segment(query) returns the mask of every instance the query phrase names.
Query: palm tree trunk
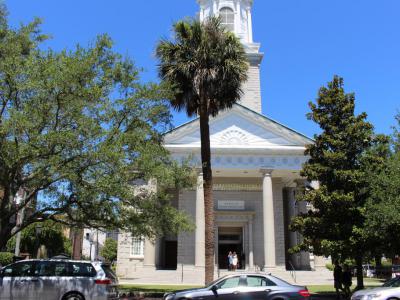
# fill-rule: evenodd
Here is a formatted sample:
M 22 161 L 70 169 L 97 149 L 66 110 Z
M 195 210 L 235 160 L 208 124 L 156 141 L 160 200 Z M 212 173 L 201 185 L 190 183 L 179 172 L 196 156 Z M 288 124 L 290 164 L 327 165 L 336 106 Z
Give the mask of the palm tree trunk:
M 211 161 L 210 144 L 209 121 L 209 116 L 206 108 L 202 107 L 200 110 L 200 124 L 201 146 L 201 153 L 203 177 L 204 199 L 205 227 L 205 283 L 208 284 L 214 280 L 214 204 L 212 194 L 212 176 Z

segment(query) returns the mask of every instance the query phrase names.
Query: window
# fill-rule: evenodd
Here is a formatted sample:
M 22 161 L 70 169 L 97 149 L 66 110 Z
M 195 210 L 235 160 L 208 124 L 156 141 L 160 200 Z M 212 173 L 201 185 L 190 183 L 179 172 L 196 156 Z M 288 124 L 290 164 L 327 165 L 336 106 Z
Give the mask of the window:
M 270 286 L 275 286 L 277 285 L 267 278 L 259 276 L 247 276 L 247 286 L 250 287 Z
M 221 9 L 219 13 L 221 18 L 221 22 L 224 27 L 228 30 L 233 32 L 235 28 L 234 27 L 234 12 L 231 8 L 225 7 Z
M 51 276 L 55 276 L 55 268 L 56 266 L 54 262 L 47 261 L 43 261 L 43 262 L 38 263 L 35 273 L 36 276 L 45 276 L 43 277 Z
M 95 269 L 92 264 L 88 263 L 70 263 L 71 272 L 71 276 L 90 277 L 95 277 L 97 273 Z
M 144 238 L 142 237 L 136 237 L 132 238 L 131 252 L 131 256 L 142 257 L 144 256 Z
M 21 262 L 9 266 L 4 269 L 2 273 L 3 277 L 28 277 L 33 276 L 34 272 L 34 263 L 32 262 Z
M 237 277 L 232 277 L 224 280 L 221 282 L 217 284 L 218 289 L 220 289 L 235 288 L 239 286 L 240 278 L 239 276 L 235 276 Z

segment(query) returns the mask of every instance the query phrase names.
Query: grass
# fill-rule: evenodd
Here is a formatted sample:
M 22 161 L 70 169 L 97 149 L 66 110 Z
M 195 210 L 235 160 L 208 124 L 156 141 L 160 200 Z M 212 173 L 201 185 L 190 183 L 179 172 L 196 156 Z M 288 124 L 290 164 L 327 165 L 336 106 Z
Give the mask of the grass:
M 118 288 L 122 291 L 129 292 L 141 292 L 162 293 L 185 289 L 198 288 L 202 286 L 188 285 L 143 285 L 125 284 L 121 284 Z

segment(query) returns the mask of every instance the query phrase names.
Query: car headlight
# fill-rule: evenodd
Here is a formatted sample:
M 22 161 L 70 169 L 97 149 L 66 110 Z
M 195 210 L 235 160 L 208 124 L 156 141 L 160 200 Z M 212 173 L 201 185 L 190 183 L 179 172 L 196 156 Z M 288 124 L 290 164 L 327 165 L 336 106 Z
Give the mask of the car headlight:
M 175 294 L 173 293 L 168 293 L 170 294 L 165 294 L 164 297 L 165 300 L 172 300 L 174 298 Z
M 373 293 L 375 294 L 370 294 L 364 295 L 362 299 L 365 300 L 372 300 L 380 297 L 381 295 L 381 293 Z

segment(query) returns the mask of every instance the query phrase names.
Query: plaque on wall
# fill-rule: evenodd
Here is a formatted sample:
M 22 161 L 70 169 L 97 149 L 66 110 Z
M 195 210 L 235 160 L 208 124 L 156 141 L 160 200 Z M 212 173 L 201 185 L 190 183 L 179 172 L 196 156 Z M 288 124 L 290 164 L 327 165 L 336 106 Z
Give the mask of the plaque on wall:
M 244 210 L 245 208 L 245 203 L 244 201 L 228 200 L 219 200 L 218 203 L 218 210 Z

